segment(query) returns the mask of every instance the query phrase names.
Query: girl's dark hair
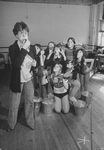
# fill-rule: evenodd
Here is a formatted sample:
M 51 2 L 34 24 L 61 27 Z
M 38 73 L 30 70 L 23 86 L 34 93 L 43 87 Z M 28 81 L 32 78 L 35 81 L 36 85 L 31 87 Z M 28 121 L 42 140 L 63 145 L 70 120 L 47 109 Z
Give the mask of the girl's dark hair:
M 59 44 L 55 45 L 54 50 L 56 47 L 59 48 L 61 51 L 61 48 Z
M 52 68 L 51 72 L 53 72 L 53 69 L 55 66 L 57 64 L 62 66 L 61 68 L 61 72 L 63 67 L 62 65 L 60 62 L 54 62 L 53 61 L 52 66 L 51 70 Z
M 72 40 L 74 44 L 75 44 L 76 44 L 75 39 L 73 37 L 69 37 L 67 41 L 68 44 L 69 40 Z M 68 48 L 69 48 L 67 43 L 66 46 Z M 74 45 L 73 49 L 75 49 L 75 45 Z
M 78 67 L 79 67 L 78 71 L 79 72 L 83 72 L 84 68 L 85 56 L 85 50 L 83 48 L 79 48 L 76 50 L 75 57 L 75 63 L 77 66 Z M 82 50 L 83 54 L 81 61 L 81 65 L 79 66 L 78 63 L 77 55 L 80 50 L 81 52 Z
M 68 43 L 70 39 L 71 40 L 72 40 L 74 44 L 76 44 L 75 39 L 73 37 L 69 37 L 67 41 Z
M 48 47 L 51 42 L 55 47 L 56 43 L 52 41 L 51 41 L 48 43 Z
M 41 50 L 42 48 L 43 47 L 39 44 L 35 44 L 34 47 L 36 46 L 40 48 Z
M 77 55 L 79 51 L 82 51 L 83 53 L 82 59 L 86 59 L 85 58 L 86 53 L 85 55 L 85 49 L 81 47 L 79 48 L 77 48 L 75 52 L 75 56 L 74 54 L 76 61 L 77 59 Z
M 42 49 L 40 44 L 35 44 L 34 47 L 36 46 L 40 48 L 40 50 L 38 54 L 36 54 L 37 62 L 38 65 L 40 65 L 40 59 L 39 55 L 40 57 L 40 52 Z M 36 48 L 35 49 L 36 51 Z
M 14 26 L 13 30 L 12 30 L 15 36 L 17 35 L 19 31 L 26 30 L 29 34 L 29 26 L 28 28 L 27 24 L 25 24 L 22 20 L 21 22 L 17 22 Z

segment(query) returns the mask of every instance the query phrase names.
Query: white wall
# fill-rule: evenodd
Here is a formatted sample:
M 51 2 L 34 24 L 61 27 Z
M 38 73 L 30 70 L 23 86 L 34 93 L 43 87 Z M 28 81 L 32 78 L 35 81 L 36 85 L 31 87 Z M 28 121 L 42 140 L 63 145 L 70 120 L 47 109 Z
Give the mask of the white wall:
M 73 37 L 78 41 L 82 43 L 88 43 L 89 39 L 89 26 L 90 10 L 90 6 L 70 5 L 50 4 L 29 3 L 7 2 L 0 1 L 0 47 L 7 47 L 13 43 L 15 39 L 14 34 L 13 36 L 12 30 L 15 23 L 19 21 L 23 21 L 27 23 L 30 29 L 30 39 L 32 44 L 41 43 L 39 44 L 46 45 L 49 41 L 53 41 L 57 43 L 59 42 L 66 41 L 68 37 L 72 36 Z

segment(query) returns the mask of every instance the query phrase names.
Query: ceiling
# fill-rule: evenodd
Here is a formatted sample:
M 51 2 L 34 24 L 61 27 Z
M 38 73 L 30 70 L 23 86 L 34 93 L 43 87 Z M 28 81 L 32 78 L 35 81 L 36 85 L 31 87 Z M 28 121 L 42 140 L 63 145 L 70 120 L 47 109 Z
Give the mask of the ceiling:
M 32 3 L 42 3 L 55 4 L 59 4 L 74 5 L 88 5 L 97 4 L 101 2 L 103 2 L 103 0 L 0 0 L 0 1 L 11 2 L 17 2 Z

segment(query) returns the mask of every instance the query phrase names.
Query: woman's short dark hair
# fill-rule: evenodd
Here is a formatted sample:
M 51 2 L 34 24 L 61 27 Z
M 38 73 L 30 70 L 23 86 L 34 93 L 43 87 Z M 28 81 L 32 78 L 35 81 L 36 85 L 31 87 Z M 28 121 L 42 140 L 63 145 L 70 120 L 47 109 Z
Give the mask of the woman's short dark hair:
M 20 22 L 18 22 L 14 25 L 13 32 L 15 36 L 17 35 L 19 31 L 26 30 L 29 34 L 29 27 L 26 25 L 28 24 L 26 24 L 22 21 Z

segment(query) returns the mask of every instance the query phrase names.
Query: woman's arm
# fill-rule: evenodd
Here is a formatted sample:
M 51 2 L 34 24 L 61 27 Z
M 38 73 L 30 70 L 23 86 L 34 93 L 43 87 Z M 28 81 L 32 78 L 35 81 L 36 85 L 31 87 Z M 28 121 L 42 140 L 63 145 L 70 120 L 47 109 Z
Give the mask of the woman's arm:
M 62 79 L 64 87 L 67 89 L 68 89 L 68 80 L 65 80 L 64 78 Z
M 50 59 L 51 55 L 53 54 L 53 50 L 49 50 L 49 53 L 46 59 Z
M 66 61 L 66 58 L 65 53 L 63 49 L 61 49 L 61 53 L 63 57 L 64 61 Z
M 40 54 L 40 65 L 43 66 L 44 66 L 45 56 L 44 54 L 44 50 L 42 50 Z
M 91 62 L 91 63 L 94 62 L 94 59 L 89 58 L 85 58 L 85 61 L 86 63 Z
M 71 77 L 72 77 L 72 70 L 67 71 L 66 74 L 65 72 L 63 76 L 66 78 Z
M 87 59 L 86 57 L 85 62 L 85 63 L 89 63 L 87 62 L 91 63 L 89 68 L 88 66 L 87 69 L 83 72 L 86 73 L 87 73 L 91 71 L 94 63 L 94 59 Z

